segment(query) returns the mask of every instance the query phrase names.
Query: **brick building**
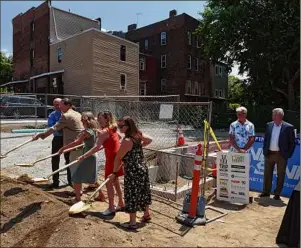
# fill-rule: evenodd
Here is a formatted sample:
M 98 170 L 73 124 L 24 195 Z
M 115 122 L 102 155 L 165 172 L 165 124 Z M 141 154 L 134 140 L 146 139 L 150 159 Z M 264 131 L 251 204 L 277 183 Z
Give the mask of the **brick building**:
M 54 42 L 62 40 L 90 28 L 99 28 L 101 25 L 101 19 L 95 20 L 87 18 L 65 11 L 55 8 L 51 6 L 51 1 L 46 1 L 36 8 L 32 8 L 25 12 L 18 15 L 12 20 L 13 28 L 13 82 L 9 83 L 18 91 L 25 92 L 31 92 L 44 93 L 49 92 L 51 81 L 49 76 L 59 74 L 58 77 L 64 72 L 60 71 L 50 71 L 50 45 Z
M 134 42 L 139 43 L 141 53 L 153 56 L 157 62 L 156 65 L 156 82 L 152 85 L 153 89 L 146 94 L 153 93 L 158 95 L 173 94 L 179 94 L 182 101 L 207 101 L 213 97 L 215 90 L 214 85 L 215 75 L 212 73 L 215 67 L 208 61 L 204 60 L 201 51 L 199 37 L 193 34 L 200 22 L 192 17 L 186 14 L 177 15 L 176 11 L 172 10 L 169 14 L 169 18 L 165 20 L 143 27 L 137 29 L 136 24 L 128 25 L 128 31 L 126 34 L 126 38 Z M 226 88 L 220 88 L 226 95 L 227 79 L 223 78 L 224 82 L 218 85 Z
M 140 53 L 139 56 L 139 87 L 140 95 L 155 95 L 156 93 L 157 70 L 157 61 L 155 57 L 151 55 Z

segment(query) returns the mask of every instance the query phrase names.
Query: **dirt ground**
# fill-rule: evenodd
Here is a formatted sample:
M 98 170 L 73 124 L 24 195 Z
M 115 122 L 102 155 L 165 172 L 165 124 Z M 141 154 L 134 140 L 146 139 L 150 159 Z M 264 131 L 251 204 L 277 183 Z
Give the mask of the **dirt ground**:
M 99 213 L 107 208 L 107 203 L 95 202 L 89 211 L 76 216 L 68 216 L 68 210 L 71 204 L 66 192 L 72 190 L 67 186 L 54 191 L 45 191 L 38 187 L 27 184 L 17 180 L 9 178 L 1 174 L 1 247 L 127 247 L 237 247 L 276 247 L 275 240 L 287 203 L 287 198 L 282 202 L 277 202 L 272 199 L 258 200 L 255 196 L 255 203 L 246 206 L 234 205 L 218 201 L 213 198 L 209 200 L 207 205 L 228 213 L 225 217 L 207 224 L 206 226 L 197 226 L 193 228 L 189 228 L 176 222 L 175 218 L 182 208 L 178 204 L 153 196 L 152 213 L 152 222 L 145 224 L 139 223 L 138 231 L 128 231 L 119 227 L 119 223 L 128 221 L 128 216 L 120 211 L 113 219 L 103 219 Z M 218 215 L 209 209 L 206 213 L 208 219 Z M 213 190 L 206 192 L 208 196 L 212 197 Z

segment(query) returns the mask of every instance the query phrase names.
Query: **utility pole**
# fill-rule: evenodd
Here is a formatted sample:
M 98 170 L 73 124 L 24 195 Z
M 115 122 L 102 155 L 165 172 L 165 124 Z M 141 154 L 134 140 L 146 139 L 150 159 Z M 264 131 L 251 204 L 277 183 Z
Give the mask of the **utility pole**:
M 140 15 L 142 15 L 142 13 L 136 13 L 137 19 L 137 24 L 136 22 L 137 26 L 138 27 L 139 14 Z

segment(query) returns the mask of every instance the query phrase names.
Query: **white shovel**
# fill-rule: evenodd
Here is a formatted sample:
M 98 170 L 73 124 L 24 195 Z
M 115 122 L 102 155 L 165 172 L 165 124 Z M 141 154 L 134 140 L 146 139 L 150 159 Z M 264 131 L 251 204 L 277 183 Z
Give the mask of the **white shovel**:
M 52 157 L 59 155 L 58 151 L 57 153 L 55 153 L 40 159 L 35 161 L 36 162 L 30 163 L 25 163 L 15 164 L 15 166 L 26 167 L 32 167 L 37 163 L 45 160 Z M 65 150 L 63 153 L 65 153 L 75 149 L 79 148 L 83 146 L 83 144 L 76 146 Z
M 0 158 L 4 158 L 7 157 L 8 154 L 13 151 L 27 144 L 32 141 L 33 141 L 33 139 L 29 139 L 31 140 L 28 140 L 25 142 L 15 147 L 4 154 L 2 155 L 1 153 Z
M 96 193 L 100 191 L 102 187 L 104 187 L 106 184 L 110 179 L 109 176 L 94 192 L 87 200 L 78 202 L 71 206 L 69 210 L 69 214 L 77 214 L 82 212 L 90 208 L 92 205 L 91 201 L 96 194 Z

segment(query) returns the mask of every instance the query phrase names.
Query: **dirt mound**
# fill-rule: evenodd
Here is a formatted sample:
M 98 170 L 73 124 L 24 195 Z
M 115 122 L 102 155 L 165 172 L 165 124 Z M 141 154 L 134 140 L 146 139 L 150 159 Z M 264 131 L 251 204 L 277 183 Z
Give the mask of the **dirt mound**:
M 147 227 L 143 229 L 143 234 L 139 234 L 119 229 L 118 222 L 128 221 L 126 213 L 119 213 L 115 217 L 113 221 L 107 221 L 99 218 L 98 211 L 94 212 L 86 216 L 82 215 L 74 217 L 68 216 L 68 210 L 70 206 L 59 200 L 53 195 L 29 184 L 2 176 L 1 179 L 1 247 L 27 247 L 31 246 L 38 247 L 57 247 L 61 246 L 70 247 L 83 247 L 92 246 L 96 247 L 119 246 L 168 246 L 170 243 L 168 238 L 159 237 L 150 239 L 145 237 L 152 234 L 160 232 Z

